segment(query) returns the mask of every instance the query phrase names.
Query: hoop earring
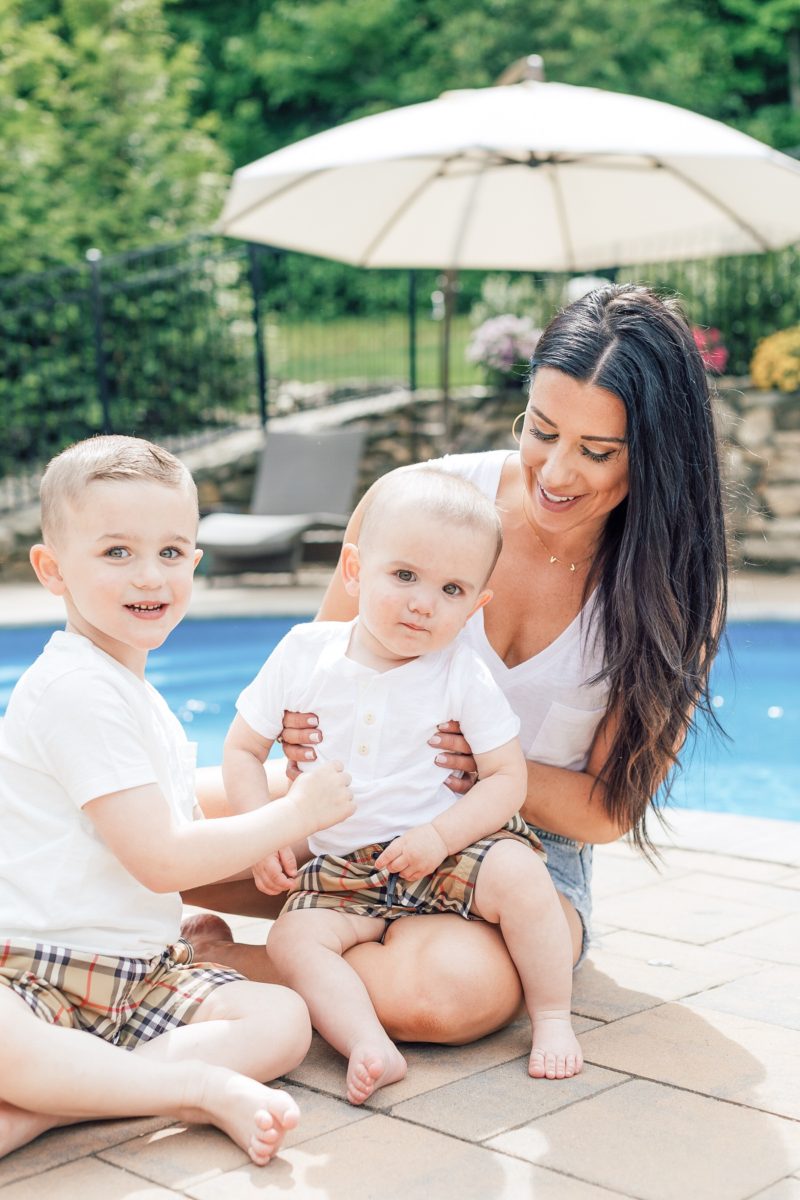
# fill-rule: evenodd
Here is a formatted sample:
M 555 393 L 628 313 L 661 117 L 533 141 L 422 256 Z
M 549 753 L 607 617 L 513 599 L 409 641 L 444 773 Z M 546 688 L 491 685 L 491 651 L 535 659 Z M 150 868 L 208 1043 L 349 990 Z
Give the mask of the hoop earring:
M 512 424 L 512 437 L 518 445 L 520 441 L 520 438 L 517 432 L 517 424 L 520 420 L 520 419 L 525 417 L 527 409 L 516 416 Z

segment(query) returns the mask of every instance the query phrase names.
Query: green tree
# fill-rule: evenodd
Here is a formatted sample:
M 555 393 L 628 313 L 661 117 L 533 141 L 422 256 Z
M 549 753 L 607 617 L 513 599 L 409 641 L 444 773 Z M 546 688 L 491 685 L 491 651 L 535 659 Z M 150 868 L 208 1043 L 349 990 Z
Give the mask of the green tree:
M 218 211 L 229 165 L 214 136 L 218 124 L 213 114 L 192 114 L 193 92 L 199 84 L 199 56 L 194 44 L 179 44 L 165 23 L 161 0 L 63 0 L 62 4 L 31 0 L 2 0 L 0 7 L 0 44 L 4 58 L 0 72 L 0 194 L 4 217 L 0 227 L 0 274 L 7 275 L 74 261 L 93 245 L 109 252 L 168 239 L 206 226 Z

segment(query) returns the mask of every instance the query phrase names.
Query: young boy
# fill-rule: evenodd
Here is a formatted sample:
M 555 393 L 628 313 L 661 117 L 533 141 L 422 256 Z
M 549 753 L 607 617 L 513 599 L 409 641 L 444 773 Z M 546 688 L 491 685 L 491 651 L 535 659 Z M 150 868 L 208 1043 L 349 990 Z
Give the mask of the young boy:
M 236 703 L 239 710 L 226 740 L 223 768 L 227 796 L 235 812 L 261 805 L 268 799 L 263 762 L 281 728 L 284 709 L 316 713 L 326 734 L 317 756 L 341 756 L 352 773 L 356 813 L 308 842 L 316 858 L 297 875 L 295 854 L 288 847 L 255 868 L 261 889 L 274 894 L 289 888 L 291 895 L 269 936 L 269 954 L 285 980 L 307 1000 L 315 1028 L 348 1059 L 347 1095 L 354 1105 L 405 1075 L 407 1064 L 378 1021 L 364 985 L 342 957 L 353 945 L 382 938 L 389 921 L 411 913 L 450 911 L 498 924 L 521 978 L 534 1036 L 528 1072 L 535 1077 L 562 1078 L 580 1071 L 583 1059 L 570 1023 L 571 949 L 565 917 L 543 862 L 540 845 L 518 813 L 526 791 L 526 766 L 517 737 L 519 723 L 485 665 L 456 638 L 470 616 L 492 597 L 486 586 L 503 538 L 495 507 L 470 482 L 432 468 L 419 468 L 385 478 L 366 512 L 357 545 L 343 547 L 342 568 L 347 590 L 359 599 L 359 615 L 353 623 L 312 623 L 293 628 Z M 479 782 L 459 800 L 443 783 L 446 772 L 428 760 L 426 741 L 440 721 L 458 720 L 478 763 Z
M 49 1128 L 86 1119 L 152 1115 L 217 1124 L 260 1166 L 268 1162 L 300 1115 L 292 1098 L 261 1084 L 300 1063 L 311 1034 L 305 1004 L 290 990 L 247 982 L 235 972 L 191 963 L 190 946 L 179 941 L 180 889 L 236 873 L 287 842 L 346 818 L 353 810 L 348 777 L 335 762 L 300 779 L 285 799 L 250 815 L 194 823 L 193 769 L 183 728 L 144 677 L 148 651 L 161 645 L 186 612 L 200 551 L 196 549 L 197 493 L 189 473 L 173 455 L 138 438 L 100 437 L 73 446 L 49 463 L 41 488 L 43 540 L 30 554 L 39 582 L 65 602 L 67 621 L 15 687 L 0 734 L 0 1156 Z

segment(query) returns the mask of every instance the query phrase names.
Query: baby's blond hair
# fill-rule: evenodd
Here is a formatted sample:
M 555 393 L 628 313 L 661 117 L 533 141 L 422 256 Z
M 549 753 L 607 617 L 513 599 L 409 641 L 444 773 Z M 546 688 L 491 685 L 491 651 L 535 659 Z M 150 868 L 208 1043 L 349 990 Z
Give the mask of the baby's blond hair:
M 40 487 L 42 533 L 46 541 L 56 539 L 64 528 L 64 517 L 69 506 L 78 503 L 84 490 L 91 482 L 108 480 L 125 481 L 144 480 L 184 489 L 197 504 L 197 490 L 191 475 L 182 462 L 167 450 L 143 439 L 119 435 L 104 435 L 87 439 L 70 446 L 51 460 L 44 473 Z
M 402 510 L 410 507 L 434 524 L 438 522 L 452 523 L 473 530 L 477 536 L 486 539 L 490 560 L 485 579 L 489 578 L 502 548 L 503 537 L 501 521 L 494 503 L 469 480 L 434 466 L 414 466 L 397 471 L 383 477 L 373 486 L 364 514 L 358 538 L 359 548 L 369 541 L 379 539 L 382 526 L 394 520 L 402 520 Z

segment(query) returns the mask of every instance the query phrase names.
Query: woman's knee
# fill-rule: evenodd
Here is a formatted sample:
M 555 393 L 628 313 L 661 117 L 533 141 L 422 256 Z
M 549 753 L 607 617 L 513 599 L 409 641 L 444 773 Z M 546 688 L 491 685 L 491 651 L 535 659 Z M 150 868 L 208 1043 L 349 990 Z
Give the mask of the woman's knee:
M 347 957 L 364 981 L 385 1029 L 397 1040 L 460 1044 L 474 1040 L 505 1026 L 518 1012 L 522 996 L 518 975 L 496 930 L 479 921 L 465 921 L 459 917 L 440 916 L 404 919 L 393 923 L 383 945 L 360 946 Z

